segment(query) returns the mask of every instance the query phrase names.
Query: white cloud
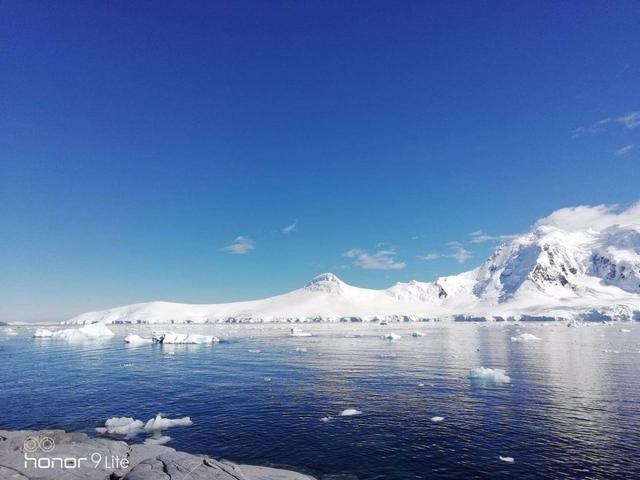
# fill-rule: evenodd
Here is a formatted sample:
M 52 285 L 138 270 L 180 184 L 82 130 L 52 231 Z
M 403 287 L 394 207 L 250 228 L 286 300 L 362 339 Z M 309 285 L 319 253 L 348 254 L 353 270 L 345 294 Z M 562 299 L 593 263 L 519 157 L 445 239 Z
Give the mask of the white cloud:
M 253 241 L 250 239 L 243 236 L 237 236 L 233 243 L 223 248 L 227 253 L 240 255 L 249 253 L 254 247 Z
M 289 234 L 297 230 L 297 220 L 283 228 L 281 231 L 282 234 Z
M 543 227 L 548 226 L 557 228 L 568 231 L 574 231 L 588 229 L 593 229 L 600 230 L 615 225 L 640 225 L 640 202 L 637 202 L 626 209 L 622 210 L 616 205 L 579 206 L 560 209 L 541 219 L 536 222 L 535 227 Z
M 471 243 L 483 243 L 489 241 L 506 241 L 512 239 L 516 237 L 516 235 L 499 235 L 495 236 L 487 234 L 482 230 L 476 230 L 470 234 L 471 240 L 470 238 Z
M 464 248 L 463 244 L 454 240 L 453 242 L 447 243 L 448 251 L 447 253 L 429 253 L 423 256 L 419 257 L 422 260 L 427 261 L 431 261 L 443 258 L 450 258 L 456 261 L 461 264 L 465 262 L 472 257 L 471 252 Z
M 616 150 L 615 155 L 620 156 L 624 155 L 630 152 L 634 147 L 634 145 L 632 144 L 619 148 L 620 149 Z
M 640 111 L 635 111 L 633 112 L 629 112 L 617 118 L 616 117 L 616 121 L 623 124 L 626 128 L 631 129 L 635 128 L 640 126 Z
M 459 242 L 455 241 L 447 244 L 449 248 L 451 253 L 447 254 L 446 256 L 455 260 L 461 264 L 465 262 L 472 257 L 471 252 L 465 249 L 463 245 Z
M 396 253 L 394 250 L 380 250 L 374 253 L 368 253 L 367 251 L 360 249 L 353 249 L 344 253 L 343 256 L 354 259 L 354 264 L 365 269 L 396 270 L 406 268 L 406 263 L 401 261 L 396 261 L 395 257 Z
M 615 118 L 604 118 L 596 122 L 589 125 L 578 127 L 571 133 L 574 138 L 606 132 L 610 127 L 619 124 L 628 129 L 633 129 L 640 126 L 640 111 L 631 111 Z

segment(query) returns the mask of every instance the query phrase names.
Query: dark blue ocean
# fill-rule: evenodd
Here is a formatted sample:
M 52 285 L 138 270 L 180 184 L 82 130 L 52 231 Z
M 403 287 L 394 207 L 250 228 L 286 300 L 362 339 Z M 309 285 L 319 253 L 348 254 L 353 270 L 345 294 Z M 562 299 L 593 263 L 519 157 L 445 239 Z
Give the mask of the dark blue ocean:
M 316 324 L 303 327 L 315 335 L 307 338 L 288 338 L 286 325 L 171 326 L 177 333 L 189 330 L 216 335 L 226 340 L 218 345 L 146 345 L 131 347 L 123 343 L 123 335 L 132 331 L 147 336 L 154 327 L 110 327 L 117 335 L 109 341 L 76 343 L 32 338 L 33 328 L 13 327 L 15 336 L 0 328 L 0 429 L 62 429 L 93 434 L 111 416 L 129 416 L 145 421 L 160 412 L 169 417 L 190 416 L 194 425 L 169 429 L 169 447 L 245 463 L 283 467 L 311 474 L 320 479 L 373 480 L 507 478 L 640 478 L 640 323 L 567 328 L 564 324 L 473 324 Z M 481 366 L 504 369 L 512 381 L 506 385 L 470 381 L 469 370 Z M 541 340 L 517 344 L 509 338 L 527 331 Z M 393 342 L 382 340 L 380 334 L 394 331 L 403 337 Z M 339 417 L 341 410 L 356 407 L 362 415 Z M 425 337 L 411 337 L 413 330 L 423 331 Z M 513 457 L 514 463 L 502 462 L 499 457 Z M 432 422 L 434 416 L 445 417 L 441 422 Z M 130 441 L 145 441 L 144 434 Z

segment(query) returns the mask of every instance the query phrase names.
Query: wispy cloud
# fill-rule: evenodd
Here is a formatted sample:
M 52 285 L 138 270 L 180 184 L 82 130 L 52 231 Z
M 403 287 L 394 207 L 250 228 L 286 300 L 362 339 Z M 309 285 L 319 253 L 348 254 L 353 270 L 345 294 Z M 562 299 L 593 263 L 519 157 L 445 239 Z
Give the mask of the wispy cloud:
M 471 243 L 476 243 L 474 244 L 482 243 L 490 241 L 506 241 L 512 239 L 516 237 L 516 235 L 496 235 L 496 236 L 488 234 L 482 230 L 476 230 L 470 234 L 470 239 Z
M 631 129 L 635 128 L 640 126 L 640 111 L 635 111 L 633 112 L 629 112 L 617 118 L 616 117 L 616 121 L 623 124 L 626 128 Z
M 241 236 L 237 236 L 233 243 L 223 248 L 224 251 L 228 253 L 233 254 L 241 255 L 249 253 L 254 247 L 253 241 L 247 237 Z
M 640 111 L 632 111 L 616 117 L 615 118 L 607 117 L 585 126 L 580 126 L 573 130 L 572 137 L 574 138 L 606 132 L 609 128 L 618 125 L 620 125 L 628 129 L 633 129 L 640 126 Z
M 620 156 L 624 155 L 630 152 L 634 147 L 633 143 L 620 148 L 619 149 L 615 151 L 615 155 Z
M 396 252 L 390 249 L 377 251 L 373 253 L 370 253 L 365 250 L 359 249 L 351 249 L 343 254 L 343 256 L 354 259 L 354 264 L 365 269 L 390 270 L 398 270 L 406 267 L 406 263 L 401 261 L 396 261 Z
M 429 253 L 423 256 L 419 257 L 422 260 L 427 261 L 431 261 L 443 258 L 449 258 L 454 260 L 461 264 L 472 258 L 471 252 L 465 248 L 461 242 L 454 241 L 447 243 L 448 251 L 445 253 Z
M 296 231 L 298 222 L 297 220 L 283 228 L 281 231 L 282 234 L 289 234 L 295 231 Z

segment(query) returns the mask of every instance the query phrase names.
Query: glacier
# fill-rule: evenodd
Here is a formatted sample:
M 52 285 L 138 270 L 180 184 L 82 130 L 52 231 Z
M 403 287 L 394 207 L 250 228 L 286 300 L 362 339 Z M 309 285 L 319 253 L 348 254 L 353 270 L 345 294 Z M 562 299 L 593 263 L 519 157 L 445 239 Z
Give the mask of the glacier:
M 71 324 L 127 324 L 307 322 L 389 322 L 439 320 L 469 321 L 540 320 L 587 321 L 640 320 L 640 202 L 617 214 L 609 207 L 577 207 L 561 209 L 535 223 L 529 232 L 512 238 L 501 245 L 478 268 L 456 275 L 441 277 L 432 282 L 411 281 L 398 283 L 386 289 L 368 289 L 349 285 L 331 273 L 320 274 L 301 288 L 276 296 L 258 300 L 222 304 L 196 305 L 157 301 L 124 306 L 79 315 L 64 322 Z

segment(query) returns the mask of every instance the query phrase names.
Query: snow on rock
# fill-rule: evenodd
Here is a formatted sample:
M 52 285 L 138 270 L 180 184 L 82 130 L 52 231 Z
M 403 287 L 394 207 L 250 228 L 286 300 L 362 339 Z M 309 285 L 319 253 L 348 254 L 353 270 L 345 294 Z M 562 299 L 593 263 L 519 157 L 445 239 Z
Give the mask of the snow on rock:
M 507 376 L 505 370 L 497 368 L 487 368 L 482 366 L 471 370 L 469 377 L 472 381 L 478 381 L 494 383 L 499 384 L 506 383 L 510 383 L 511 380 L 509 376 Z
M 362 414 L 362 413 L 363 412 L 353 408 L 349 408 L 344 410 L 340 413 L 340 416 L 354 416 Z
M 540 338 L 532 334 L 528 333 L 523 333 L 521 334 L 513 337 L 509 337 L 512 342 L 523 343 L 523 342 L 536 341 L 540 340 Z
M 154 332 L 152 338 L 153 343 L 168 344 L 207 344 L 216 343 L 220 341 L 218 337 L 212 336 L 189 333 L 191 334 L 184 334 L 172 332 L 166 332 L 162 331 L 160 332 Z
M 164 302 L 142 303 L 82 314 L 67 322 L 75 324 L 89 324 L 95 322 L 131 324 L 158 323 L 178 323 L 345 322 L 390 322 L 435 319 L 442 320 L 487 321 L 500 319 L 529 320 L 599 321 L 640 319 L 640 202 L 622 211 L 607 206 L 579 207 L 561 209 L 538 221 L 529 232 L 509 239 L 495 250 L 489 258 L 475 269 L 456 275 L 442 277 L 433 282 L 417 282 L 399 283 L 386 289 L 366 289 L 349 285 L 330 272 L 319 275 L 303 287 L 284 294 L 259 300 L 223 304 L 193 305 Z
M 154 339 L 150 338 L 145 338 L 140 336 L 136 334 L 129 334 L 124 338 L 124 342 L 131 345 L 135 345 L 152 344 Z

